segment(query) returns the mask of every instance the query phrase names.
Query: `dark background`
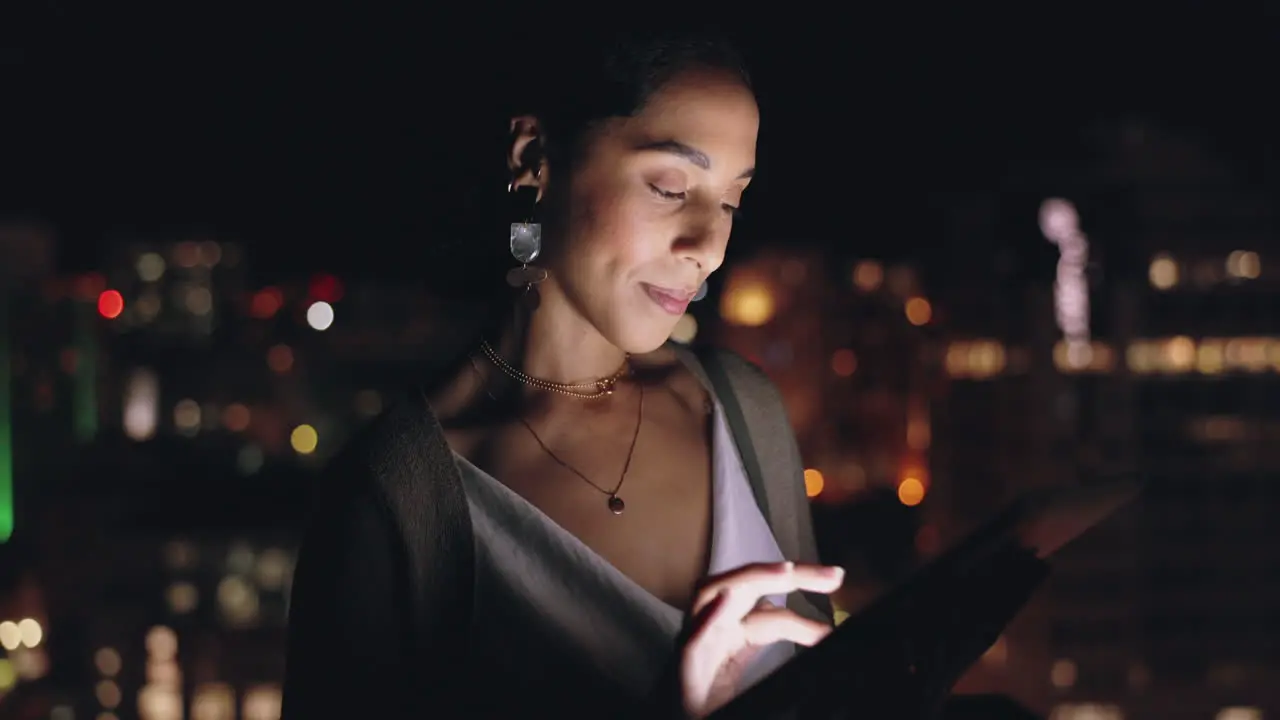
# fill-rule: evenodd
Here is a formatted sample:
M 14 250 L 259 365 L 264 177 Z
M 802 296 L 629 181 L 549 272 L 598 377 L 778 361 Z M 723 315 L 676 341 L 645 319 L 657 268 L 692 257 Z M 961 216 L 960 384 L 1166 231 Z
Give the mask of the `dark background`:
M 5 104 L 3 213 L 29 213 L 58 223 L 68 267 L 92 267 L 107 230 L 203 226 L 244 234 L 260 271 L 269 274 L 331 267 L 412 275 L 432 237 L 468 238 L 500 194 L 505 91 L 537 70 L 550 27 L 573 33 L 631 16 L 675 24 L 690 20 L 685 9 L 663 4 L 598 5 L 589 14 L 554 16 L 541 5 L 495 6 L 482 22 L 451 6 L 444 11 L 358 7 L 252 9 L 231 4 L 110 4 L 47 2 L 12 3 L 0 22 Z M 1173 129 L 1191 128 L 1259 183 L 1275 160 L 1276 3 L 1118 3 L 1104 11 L 1054 4 L 1027 10 L 921 7 L 891 11 L 881 7 L 824 13 L 769 6 L 753 13 L 734 7 L 717 20 L 738 36 L 749 56 L 764 110 L 758 179 L 746 200 L 747 219 L 734 238 L 744 247 L 759 237 L 825 238 L 869 254 L 930 255 L 930 192 L 989 188 L 1018 168 L 1087 162 L 1079 146 L 1080 131 L 1094 119 L 1140 113 Z

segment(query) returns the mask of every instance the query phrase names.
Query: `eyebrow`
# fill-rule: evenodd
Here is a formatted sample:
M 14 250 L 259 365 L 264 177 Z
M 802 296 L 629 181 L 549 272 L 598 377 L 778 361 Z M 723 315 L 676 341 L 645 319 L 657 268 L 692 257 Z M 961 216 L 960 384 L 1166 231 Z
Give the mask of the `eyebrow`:
M 659 151 L 675 155 L 684 159 L 704 170 L 711 170 L 711 160 L 707 154 L 693 147 L 681 142 L 673 140 L 664 140 L 643 144 L 638 149 L 642 151 Z M 747 179 L 753 177 L 756 168 L 748 168 L 739 175 L 737 179 Z

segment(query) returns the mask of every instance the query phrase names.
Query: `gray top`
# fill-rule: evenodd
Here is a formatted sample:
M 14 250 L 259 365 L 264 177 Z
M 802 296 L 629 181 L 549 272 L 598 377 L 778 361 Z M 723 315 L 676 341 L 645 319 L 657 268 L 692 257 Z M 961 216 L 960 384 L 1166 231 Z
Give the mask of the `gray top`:
M 525 499 L 455 453 L 467 497 L 476 545 L 475 629 L 472 635 L 472 658 L 480 675 L 476 680 L 494 687 L 492 700 L 517 706 L 522 714 L 561 717 L 587 715 L 615 717 L 651 694 L 660 675 L 675 658 L 675 639 L 684 621 L 683 612 L 648 592 Z M 718 574 L 755 562 L 781 562 L 784 558 L 754 498 L 721 406 L 715 405 L 712 439 L 712 531 L 709 574 Z M 763 649 L 747 670 L 746 688 L 792 657 L 794 645 L 778 643 Z M 768 598 L 779 607 L 785 606 L 785 595 Z

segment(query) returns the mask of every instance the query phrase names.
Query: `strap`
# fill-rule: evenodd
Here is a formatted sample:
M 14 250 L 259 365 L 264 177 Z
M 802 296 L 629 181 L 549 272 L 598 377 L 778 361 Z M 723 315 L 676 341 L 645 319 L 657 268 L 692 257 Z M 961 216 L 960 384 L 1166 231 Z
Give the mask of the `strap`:
M 754 496 L 761 511 L 776 534 L 778 530 L 770 509 L 764 473 L 752 439 L 752 435 L 739 401 L 739 396 L 721 358 L 721 354 L 709 348 L 703 348 L 697 354 L 712 390 L 723 409 L 743 463 Z
M 758 368 L 732 352 L 704 348 L 695 353 L 709 387 L 722 405 L 756 500 L 772 531 L 784 557 L 803 562 L 815 563 L 819 561 L 808 498 L 805 492 L 800 454 L 782 399 L 772 381 Z M 791 595 L 787 605 L 794 611 L 810 618 L 830 622 L 833 617 L 828 597 L 806 593 Z

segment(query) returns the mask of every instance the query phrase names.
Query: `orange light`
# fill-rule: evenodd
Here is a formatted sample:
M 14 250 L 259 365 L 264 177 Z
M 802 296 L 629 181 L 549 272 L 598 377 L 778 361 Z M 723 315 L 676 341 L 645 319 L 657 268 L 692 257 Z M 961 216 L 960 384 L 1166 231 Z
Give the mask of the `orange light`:
M 928 323 L 932 317 L 932 309 L 930 304 L 926 299 L 919 297 L 913 297 L 905 304 L 905 311 L 908 321 L 915 326 L 922 326 Z
M 117 318 L 122 312 L 124 308 L 124 300 L 121 294 L 115 290 L 105 290 L 99 295 L 97 305 L 99 313 L 105 318 L 110 319 Z
M 817 497 L 822 491 L 825 484 L 824 478 L 821 472 L 816 469 L 806 469 L 804 472 L 804 478 L 807 497 Z
M 856 371 L 857 365 L 857 359 L 852 350 L 846 349 L 839 349 L 833 355 L 831 361 L 832 370 L 839 376 L 843 377 L 847 377 L 851 375 Z
M 922 481 L 914 477 L 907 477 L 899 484 L 897 493 L 900 501 L 907 506 L 917 506 L 923 501 L 926 491 Z

